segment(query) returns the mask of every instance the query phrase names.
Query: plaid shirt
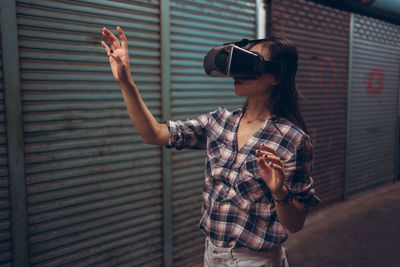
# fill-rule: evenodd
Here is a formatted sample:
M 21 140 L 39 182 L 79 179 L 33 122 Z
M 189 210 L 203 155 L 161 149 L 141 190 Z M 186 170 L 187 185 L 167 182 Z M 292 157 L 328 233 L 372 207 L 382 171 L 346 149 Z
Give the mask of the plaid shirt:
M 267 120 L 264 124 L 243 146 L 238 152 L 236 136 L 239 122 L 244 110 L 240 109 L 231 112 L 224 108 L 200 116 L 191 120 L 167 122 L 170 134 L 168 147 L 197 149 L 206 149 L 205 170 L 205 177 L 203 189 L 203 204 L 200 225 L 201 230 L 206 234 L 217 247 L 247 247 L 256 251 L 275 247 L 284 242 L 288 236 L 278 219 L 275 205 L 270 190 L 259 175 L 257 161 L 256 150 L 261 150 L 259 145 L 264 144 L 274 149 L 285 165 L 286 178 L 285 183 L 290 189 L 294 198 L 304 205 L 307 210 L 321 201 L 314 195 L 313 181 L 310 176 L 312 160 L 312 148 L 309 136 L 289 121 L 283 118 L 274 118 Z

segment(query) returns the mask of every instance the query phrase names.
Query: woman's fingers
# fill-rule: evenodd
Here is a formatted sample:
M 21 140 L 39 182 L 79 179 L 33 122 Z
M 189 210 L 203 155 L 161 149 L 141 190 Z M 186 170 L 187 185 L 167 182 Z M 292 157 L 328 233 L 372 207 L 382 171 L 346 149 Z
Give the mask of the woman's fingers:
M 110 49 L 104 41 L 101 42 L 101 43 L 104 48 L 106 52 L 107 56 L 111 57 L 117 61 L 117 63 L 121 63 L 122 65 L 122 61 L 120 57 L 114 53 L 113 54 L 113 50 Z
M 284 166 L 282 162 L 278 159 L 274 159 L 269 157 L 263 156 L 264 160 L 268 160 L 270 163 L 278 166 L 282 168 L 284 168 Z
M 110 53 L 110 56 L 115 59 L 118 64 L 123 64 L 123 63 L 120 57 L 114 53 Z
M 119 48 L 120 48 L 120 43 L 119 41 L 113 33 L 106 28 L 104 26 L 103 28 L 102 34 L 105 39 L 106 39 L 109 44 L 111 48 L 111 49 L 115 50 Z
M 257 150 L 256 153 L 258 156 L 264 158 L 264 160 L 267 160 L 282 167 L 283 169 L 284 165 L 280 158 L 271 153 L 265 151 L 261 151 Z
M 261 169 L 265 171 L 268 171 L 269 168 L 267 164 L 262 157 L 261 157 L 257 159 L 257 162 L 260 168 Z
M 284 167 L 278 164 L 271 161 L 268 162 L 270 163 L 266 163 L 263 157 L 259 157 L 257 160 L 257 162 L 260 168 L 265 171 L 269 171 L 273 169 L 277 170 L 281 175 L 281 176 L 285 176 L 285 174 Z
M 259 150 L 257 150 L 256 153 L 257 155 L 262 156 L 268 156 L 270 158 L 276 159 L 280 160 L 281 159 L 274 154 L 270 152 Z
M 101 44 L 105 50 L 105 51 L 108 57 L 109 56 L 110 56 L 111 51 L 112 51 L 104 41 L 102 41 Z
M 277 165 L 279 164 L 278 162 L 274 160 L 270 160 L 267 158 L 263 156 L 261 156 L 257 158 L 257 160 L 262 167 L 266 168 L 270 168 L 273 164 Z
M 119 26 L 116 28 L 121 41 L 121 45 L 123 49 L 128 50 L 127 38 L 126 37 L 124 33 L 120 27 Z
M 282 177 L 285 177 L 285 173 L 284 168 L 276 164 L 270 164 L 270 167 L 276 170 L 280 173 Z
M 276 151 L 273 149 L 269 147 L 264 144 L 261 144 L 261 148 L 268 152 L 272 153 L 272 154 L 276 155 Z

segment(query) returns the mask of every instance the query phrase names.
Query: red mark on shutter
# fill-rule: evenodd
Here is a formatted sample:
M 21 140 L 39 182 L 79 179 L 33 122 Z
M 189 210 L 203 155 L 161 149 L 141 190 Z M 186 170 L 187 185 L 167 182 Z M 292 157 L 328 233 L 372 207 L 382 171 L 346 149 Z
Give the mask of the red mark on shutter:
M 378 94 L 382 91 L 384 82 L 384 77 L 383 72 L 379 69 L 372 69 L 368 76 L 367 87 L 368 92 L 376 94 Z M 375 84 L 378 79 L 378 85 Z

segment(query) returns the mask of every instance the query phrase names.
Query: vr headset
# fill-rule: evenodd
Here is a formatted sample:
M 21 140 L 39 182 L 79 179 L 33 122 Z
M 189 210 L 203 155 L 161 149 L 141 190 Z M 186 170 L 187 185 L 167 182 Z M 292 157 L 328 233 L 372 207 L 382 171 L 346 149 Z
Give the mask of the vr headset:
M 203 65 L 206 73 L 210 76 L 215 77 L 235 77 L 245 79 L 256 79 L 263 73 L 271 73 L 280 77 L 293 76 L 297 73 L 297 63 L 281 61 L 274 62 L 272 61 L 265 61 L 262 56 L 262 55 L 256 52 L 247 50 L 244 47 L 251 43 L 256 44 L 264 41 L 267 39 L 261 39 L 253 40 L 243 39 L 242 41 L 238 42 L 224 44 L 221 46 L 213 48 L 205 56 Z

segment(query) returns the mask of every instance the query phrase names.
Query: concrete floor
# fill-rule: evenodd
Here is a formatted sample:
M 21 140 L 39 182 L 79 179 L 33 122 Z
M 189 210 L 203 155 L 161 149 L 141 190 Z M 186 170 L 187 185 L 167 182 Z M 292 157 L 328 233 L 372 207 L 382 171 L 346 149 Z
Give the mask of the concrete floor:
M 315 211 L 308 216 L 304 227 L 300 232 L 290 235 L 285 244 L 287 251 L 290 267 L 391 267 L 400 267 L 400 182 L 386 184 L 367 192 L 362 193 L 347 200 Z

